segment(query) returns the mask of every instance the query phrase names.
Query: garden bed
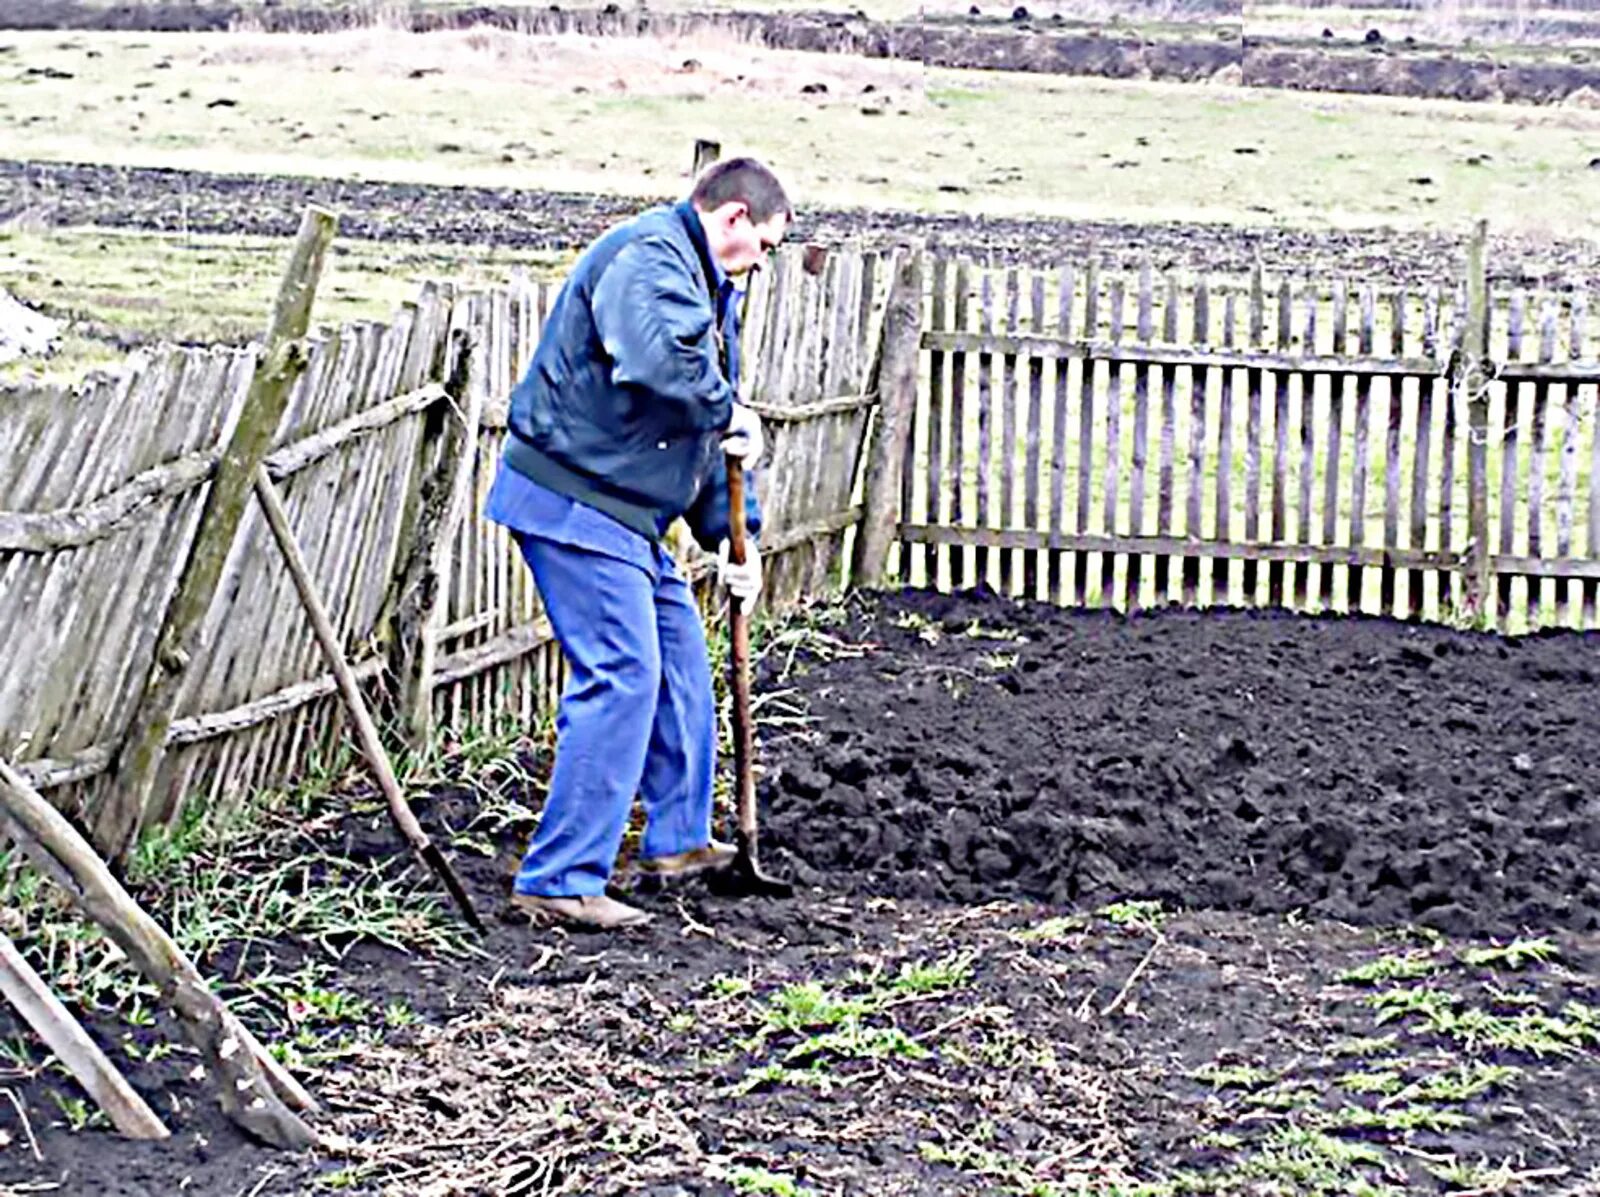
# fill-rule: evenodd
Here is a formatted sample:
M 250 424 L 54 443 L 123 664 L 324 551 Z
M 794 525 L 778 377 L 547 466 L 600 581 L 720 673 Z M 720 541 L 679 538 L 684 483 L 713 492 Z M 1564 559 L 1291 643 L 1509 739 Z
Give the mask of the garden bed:
M 971 596 L 911 594 L 854 599 L 776 628 L 766 639 L 759 698 L 767 862 L 803 883 L 794 901 L 735 901 L 693 888 L 640 897 L 661 915 L 645 932 L 604 938 L 531 930 L 505 912 L 506 867 L 539 801 L 543 754 L 448 769 L 419 808 L 426 822 L 455 838 L 465 880 L 496 919 L 487 940 L 446 951 L 413 872 L 384 862 L 399 848 L 376 805 L 339 792 L 295 808 L 298 841 L 320 861 L 306 894 L 381 874 L 414 904 L 435 948 L 403 952 L 315 927 L 206 960 L 229 983 L 345 950 L 296 1009 L 259 1007 L 256 1020 L 324 1024 L 347 1042 L 303 1060 L 334 1150 L 297 1159 L 243 1144 L 215 1113 L 181 1053 L 133 1071 L 178 1134 L 168 1146 L 130 1145 L 92 1128 L 73 1133 L 51 1093 L 72 1088 L 48 1069 L 12 1079 L 45 1163 L 1 1102 L 0 1181 L 67 1193 L 217 1193 L 1122 1194 L 1589 1193 L 1600 1183 L 1600 949 L 1591 833 L 1593 637 L 1554 633 L 1520 641 L 1373 619 L 1168 610 L 1130 618 Z M 121 1059 L 122 1026 L 91 1020 Z M 230 855 L 238 874 L 276 866 Z

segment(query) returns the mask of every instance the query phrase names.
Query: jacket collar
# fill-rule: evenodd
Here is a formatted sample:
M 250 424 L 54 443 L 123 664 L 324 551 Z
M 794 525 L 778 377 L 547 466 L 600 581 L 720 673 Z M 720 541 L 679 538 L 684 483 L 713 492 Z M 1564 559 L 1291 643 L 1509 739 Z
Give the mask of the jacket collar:
M 697 252 L 707 284 L 709 293 L 713 300 L 720 305 L 723 290 L 728 280 L 711 253 L 701 217 L 687 199 L 674 204 L 674 208 Z

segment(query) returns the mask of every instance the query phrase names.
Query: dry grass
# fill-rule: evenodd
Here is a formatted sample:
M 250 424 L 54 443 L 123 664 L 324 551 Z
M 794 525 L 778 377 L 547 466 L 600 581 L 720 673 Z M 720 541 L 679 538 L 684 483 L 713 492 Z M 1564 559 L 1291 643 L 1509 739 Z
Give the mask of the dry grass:
M 924 70 L 914 62 L 758 49 L 730 32 L 709 30 L 686 38 L 602 38 L 529 35 L 490 27 L 417 35 L 378 24 L 341 33 L 320 35 L 239 33 L 198 57 L 201 67 L 251 66 L 298 73 L 335 70 L 380 78 L 471 77 L 477 84 L 545 88 L 585 87 L 596 94 L 706 100 L 735 95 L 745 98 L 793 95 L 799 81 L 824 83 L 832 91 L 859 90 L 867 84 L 904 102 L 917 102 L 923 90 Z

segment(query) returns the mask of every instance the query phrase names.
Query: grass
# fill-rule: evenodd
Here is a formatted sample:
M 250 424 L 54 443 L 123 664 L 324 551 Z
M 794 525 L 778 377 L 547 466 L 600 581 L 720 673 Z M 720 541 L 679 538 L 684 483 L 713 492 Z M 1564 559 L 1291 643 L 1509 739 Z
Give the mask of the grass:
M 0 229 L 0 251 L 8 260 L 5 287 L 26 303 L 73 323 L 60 354 L 41 363 L 0 365 L 0 383 L 29 377 L 65 381 L 93 368 L 109 368 L 124 360 L 128 347 L 163 341 L 182 344 L 243 343 L 260 335 L 280 283 L 288 246 L 283 240 L 258 237 L 171 234 L 91 228 L 37 229 L 22 225 Z M 333 326 L 357 320 L 390 320 L 398 304 L 413 299 L 425 278 L 448 278 L 468 286 L 504 284 L 518 268 L 534 279 L 553 277 L 568 262 L 568 255 L 478 246 L 393 245 L 345 239 L 333 243 L 314 310 L 319 323 Z
M 1194 219 L 1312 226 L 1383 223 L 1459 227 L 1486 214 L 1501 228 L 1584 236 L 1598 227 L 1587 161 L 1600 152 L 1600 117 L 1581 112 L 967 71 L 921 70 L 914 64 L 757 50 L 721 37 L 685 42 L 532 38 L 484 30 L 428 36 L 368 30 L 328 35 L 10 34 L 0 64 L 0 126 L 12 155 L 112 163 L 662 194 L 681 188 L 693 138 L 720 135 L 728 152 L 754 151 L 777 164 L 800 202 L 1129 220 Z M 828 83 L 826 96 L 798 95 L 806 80 Z M 70 80 L 27 74 L 29 68 L 68 73 Z M 313 110 L 299 100 L 308 87 L 320 96 Z M 1487 154 L 1488 169 L 1466 161 Z

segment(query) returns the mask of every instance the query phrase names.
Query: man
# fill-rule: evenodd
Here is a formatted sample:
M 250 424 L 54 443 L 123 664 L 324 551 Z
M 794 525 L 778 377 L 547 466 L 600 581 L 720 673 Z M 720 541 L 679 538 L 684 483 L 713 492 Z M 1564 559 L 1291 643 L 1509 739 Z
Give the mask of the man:
M 642 924 L 649 915 L 604 894 L 636 794 L 641 795 L 648 820 L 640 851 L 640 871 L 671 877 L 726 865 L 734 851 L 710 838 L 716 731 L 712 684 L 700 614 L 661 537 L 680 515 L 706 549 L 719 548 L 719 578 L 738 602 L 752 606 L 762 585 L 759 553 L 751 543 L 744 567 L 729 564 L 725 453 L 753 468 L 763 444 L 759 419 L 736 399 L 738 360 L 738 280 L 759 267 L 782 240 L 792 214 L 783 187 L 767 166 L 742 157 L 714 165 L 701 175 L 686 202 L 654 208 L 607 232 L 583 253 L 556 300 L 527 373 L 511 395 L 508 442 L 485 514 L 511 531 L 533 575 L 572 674 L 559 708 L 556 759 L 545 808 L 514 882 L 513 902 L 535 918 L 606 930 Z M 751 498 L 746 509 L 752 537 L 760 532 L 760 514 Z

